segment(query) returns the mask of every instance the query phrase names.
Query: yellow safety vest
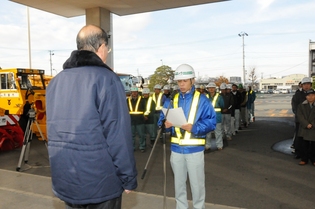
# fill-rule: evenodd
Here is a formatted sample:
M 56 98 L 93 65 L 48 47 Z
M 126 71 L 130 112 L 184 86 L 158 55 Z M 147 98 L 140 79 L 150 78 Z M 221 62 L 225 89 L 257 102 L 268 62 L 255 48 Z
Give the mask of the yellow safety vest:
M 129 108 L 130 112 L 128 113 L 133 114 L 143 114 L 143 112 L 142 111 L 138 111 L 138 107 L 141 100 L 141 96 L 138 96 L 138 98 L 135 109 L 134 111 L 132 106 L 131 99 L 131 95 L 128 100 L 129 100 Z
M 161 106 L 161 101 L 163 93 L 159 93 L 157 101 L 156 102 L 156 97 L 154 93 L 152 96 L 153 100 L 156 104 L 156 109 L 157 111 L 162 110 L 163 106 Z
M 217 92 L 212 101 L 212 105 L 214 109 L 216 112 L 220 112 L 221 110 L 221 108 L 215 108 L 215 105 L 217 100 L 219 96 L 219 92 L 218 94 Z
M 187 131 L 186 130 L 183 138 L 179 127 L 175 127 L 175 130 L 177 137 L 171 137 L 171 143 L 177 144 L 180 145 L 195 145 L 193 146 L 200 145 L 205 145 L 205 139 L 197 138 L 191 138 L 191 133 Z M 197 91 L 195 91 L 188 118 L 188 123 L 193 124 L 197 112 L 198 102 L 199 104 L 200 93 Z M 174 108 L 178 108 L 179 93 L 177 93 L 174 97 L 174 102 L 173 100 Z
M 152 101 L 152 97 L 149 97 L 147 102 L 146 109 L 146 110 L 144 114 L 146 116 L 150 114 L 151 105 Z

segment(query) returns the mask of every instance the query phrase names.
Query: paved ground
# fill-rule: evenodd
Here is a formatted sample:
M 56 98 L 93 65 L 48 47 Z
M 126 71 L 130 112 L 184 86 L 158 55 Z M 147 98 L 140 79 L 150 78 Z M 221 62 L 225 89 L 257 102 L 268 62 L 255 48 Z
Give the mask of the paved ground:
M 222 151 L 216 151 L 213 143 L 212 151 L 205 154 L 206 180 L 206 194 L 207 209 L 236 208 L 268 209 L 279 208 L 291 209 L 296 208 L 314 208 L 315 185 L 314 181 L 315 167 L 311 165 L 299 166 L 298 161 L 290 153 L 290 146 L 292 142 L 293 130 L 293 119 L 284 117 L 259 117 L 256 113 L 256 121 L 236 135 Z M 20 172 L 15 171 L 21 150 L 15 150 L 10 152 L 0 153 L 0 197 L 1 201 L 0 208 L 63 208 L 63 203 L 52 196 L 50 184 L 50 171 L 46 148 L 41 141 L 35 140 L 32 144 L 28 165 L 23 164 Z M 131 195 L 124 195 L 124 203 L 123 208 L 163 208 L 164 175 L 163 166 L 163 145 L 159 142 L 152 155 L 145 178 L 140 178 L 150 153 L 149 148 L 144 154 L 137 150 L 135 156 L 137 163 L 139 185 L 135 193 Z M 166 208 L 174 208 L 174 194 L 173 177 L 169 162 L 169 143 L 165 145 L 166 159 Z

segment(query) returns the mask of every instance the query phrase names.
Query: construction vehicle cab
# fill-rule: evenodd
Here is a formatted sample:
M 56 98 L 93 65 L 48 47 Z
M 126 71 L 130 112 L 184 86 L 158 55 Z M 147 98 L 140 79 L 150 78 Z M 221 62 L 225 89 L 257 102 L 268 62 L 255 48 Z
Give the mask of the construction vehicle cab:
M 126 96 L 130 96 L 131 92 L 131 87 L 133 86 L 137 86 L 141 91 L 143 87 L 142 86 L 144 82 L 144 79 L 140 76 L 136 77 L 130 74 L 118 73 L 116 73 L 119 77 L 125 90 Z
M 46 86 L 44 76 L 44 70 L 15 68 L 9 69 L 0 69 L 0 76 L 1 80 L 0 91 L 0 150 L 10 150 L 22 146 L 25 128 L 28 118 L 28 111 L 32 108 L 34 108 L 36 112 L 36 119 L 40 125 L 40 128 L 47 139 L 46 128 L 45 99 L 45 94 Z M 33 132 L 40 138 L 39 130 L 35 126 Z

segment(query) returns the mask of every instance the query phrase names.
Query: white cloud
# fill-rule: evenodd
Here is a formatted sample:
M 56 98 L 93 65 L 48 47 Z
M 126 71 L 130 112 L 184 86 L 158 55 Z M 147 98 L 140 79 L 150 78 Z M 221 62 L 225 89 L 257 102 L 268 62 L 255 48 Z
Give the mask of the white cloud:
M 119 16 L 113 15 L 113 20 L 114 40 L 115 44 L 116 42 L 120 44 L 125 43 L 129 43 L 134 41 L 138 41 L 137 38 L 136 33 L 139 31 L 144 30 L 146 26 L 150 24 L 151 18 L 151 14 L 149 13 L 142 13 L 144 14 L 133 15 L 123 16 Z
M 276 1 L 274 0 L 257 0 L 257 3 L 260 5 L 260 9 L 263 10 L 267 8 L 274 2 Z

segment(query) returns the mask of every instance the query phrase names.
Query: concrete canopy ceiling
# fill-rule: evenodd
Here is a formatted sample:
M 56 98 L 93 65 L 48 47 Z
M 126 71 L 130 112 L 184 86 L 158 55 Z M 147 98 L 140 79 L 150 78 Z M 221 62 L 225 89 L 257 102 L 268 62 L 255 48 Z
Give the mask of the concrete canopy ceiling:
M 67 17 L 73 17 L 78 16 L 85 15 L 85 10 L 87 9 L 99 7 L 104 8 L 115 14 L 120 16 L 155 11 L 168 9 L 189 6 L 218 2 L 225 1 L 227 0 L 11 0 L 11 1 L 27 6 L 62 16 Z

